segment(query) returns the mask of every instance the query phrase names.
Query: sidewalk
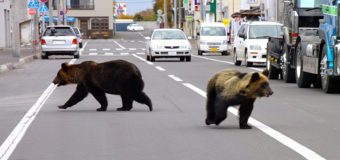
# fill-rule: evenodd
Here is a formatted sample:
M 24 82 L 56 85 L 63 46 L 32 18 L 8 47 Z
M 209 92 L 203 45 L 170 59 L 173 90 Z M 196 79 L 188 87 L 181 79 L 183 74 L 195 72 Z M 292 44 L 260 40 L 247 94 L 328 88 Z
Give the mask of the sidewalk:
M 14 69 L 19 67 L 23 65 L 31 62 L 39 57 L 37 53 L 35 56 L 32 52 L 32 48 L 29 46 L 27 47 L 22 47 L 20 51 L 20 57 L 13 57 L 12 52 L 12 48 L 8 48 L 0 49 L 0 74 Z

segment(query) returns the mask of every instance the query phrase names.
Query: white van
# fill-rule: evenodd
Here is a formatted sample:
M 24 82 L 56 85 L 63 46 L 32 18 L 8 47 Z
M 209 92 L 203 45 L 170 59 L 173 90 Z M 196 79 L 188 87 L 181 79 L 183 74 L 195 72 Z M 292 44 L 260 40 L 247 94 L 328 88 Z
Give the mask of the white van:
M 281 30 L 282 24 L 274 22 L 256 21 L 258 22 L 249 22 L 242 24 L 236 36 L 233 44 L 234 46 L 233 53 L 234 51 L 233 58 L 234 64 L 238 66 L 241 65 L 241 62 L 245 62 L 245 66 L 249 67 L 253 65 L 253 63 L 265 63 L 267 55 L 267 45 L 269 37 L 273 37 L 282 36 L 282 32 Z
M 226 26 L 222 23 L 202 23 L 200 27 L 198 43 L 198 55 L 202 55 L 204 51 L 205 52 L 221 52 L 223 56 L 228 54 L 227 49 L 228 51 L 228 31 Z

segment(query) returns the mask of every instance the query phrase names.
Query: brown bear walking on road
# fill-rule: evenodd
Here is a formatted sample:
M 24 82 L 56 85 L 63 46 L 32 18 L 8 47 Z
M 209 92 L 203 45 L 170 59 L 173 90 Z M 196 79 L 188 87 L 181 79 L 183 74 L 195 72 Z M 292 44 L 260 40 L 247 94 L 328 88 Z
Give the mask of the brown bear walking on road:
M 149 108 L 150 111 L 152 111 L 152 103 L 149 97 L 143 92 L 144 84 L 141 74 L 138 68 L 133 64 L 129 62 L 122 60 L 114 60 L 112 61 L 102 63 L 96 63 L 92 61 L 86 61 L 79 64 L 72 64 L 63 63 L 54 80 L 53 79 L 53 83 L 58 85 L 58 86 L 70 84 L 77 84 L 76 90 L 66 103 L 64 105 L 58 106 L 61 109 L 65 109 L 72 106 L 76 104 L 82 100 L 90 93 L 94 96 L 96 100 L 100 103 L 101 107 L 96 110 L 99 111 L 106 111 L 108 103 L 105 93 L 120 95 L 122 100 L 122 107 L 117 109 L 119 111 L 128 111 L 132 109 L 134 100 L 142 104 L 146 104 Z
M 250 129 L 251 127 L 247 123 L 253 109 L 254 101 L 255 103 L 256 98 L 266 96 L 268 97 L 274 93 L 269 86 L 268 71 L 266 70 L 262 73 L 253 72 L 251 73 L 242 73 L 238 71 L 234 70 L 223 70 L 213 75 L 210 80 L 207 87 L 207 104 L 206 102 L 207 117 L 205 122 L 207 125 L 214 124 L 219 125 L 227 116 L 227 110 L 229 106 L 240 105 L 239 110 L 239 125 L 240 129 Z

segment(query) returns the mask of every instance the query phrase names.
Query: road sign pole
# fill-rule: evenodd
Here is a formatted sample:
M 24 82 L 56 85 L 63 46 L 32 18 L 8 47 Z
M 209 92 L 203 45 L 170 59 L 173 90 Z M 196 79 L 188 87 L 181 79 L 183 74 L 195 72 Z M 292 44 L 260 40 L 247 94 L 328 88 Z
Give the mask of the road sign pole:
M 167 18 L 167 0 L 164 0 L 164 15 L 163 19 L 164 23 L 164 28 L 167 28 L 168 26 L 168 25 L 167 21 L 168 23 Z
M 12 22 L 12 47 L 13 51 L 12 53 L 13 57 L 20 57 L 20 40 L 19 29 L 19 25 L 18 21 L 16 17 L 18 9 L 18 4 L 17 0 L 11 0 L 11 4 L 12 8 L 11 10 Z
M 49 10 L 49 24 L 50 26 L 54 26 L 53 17 L 53 1 L 50 1 L 49 4 L 49 8 L 48 6 Z
M 177 0 L 174 0 L 174 27 L 176 30 L 177 26 Z

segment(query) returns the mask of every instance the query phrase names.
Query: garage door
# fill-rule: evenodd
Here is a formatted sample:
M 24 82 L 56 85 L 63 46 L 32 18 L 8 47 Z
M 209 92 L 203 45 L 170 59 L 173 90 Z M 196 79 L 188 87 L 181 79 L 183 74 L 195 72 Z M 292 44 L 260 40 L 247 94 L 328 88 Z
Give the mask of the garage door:
M 116 31 L 127 31 L 127 26 L 132 23 L 115 23 L 115 27 Z

